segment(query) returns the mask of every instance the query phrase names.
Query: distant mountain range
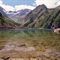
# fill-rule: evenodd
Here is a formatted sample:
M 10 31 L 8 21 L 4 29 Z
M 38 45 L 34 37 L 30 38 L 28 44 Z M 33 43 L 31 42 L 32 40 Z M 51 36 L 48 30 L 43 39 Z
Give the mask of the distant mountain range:
M 0 8 L 0 13 L 5 17 L 7 17 L 7 13 L 6 15 L 5 11 L 6 13 L 5 8 L 4 10 L 1 6 Z
M 12 11 L 7 12 L 8 17 L 15 21 L 15 22 L 20 23 L 24 23 L 25 16 L 32 10 L 28 9 L 24 9 L 24 10 Z
M 52 9 L 48 9 L 45 5 L 40 5 L 38 6 L 33 10 L 26 9 L 17 11 L 10 11 L 5 13 L 4 11 L 6 11 L 4 9 L 0 7 L 0 21 L 1 21 L 3 17 L 3 19 L 9 21 L 8 24 L 9 25 L 14 26 L 12 25 L 17 25 L 15 24 L 16 22 L 18 26 L 19 24 L 19 28 L 42 28 L 51 29 L 60 28 L 60 6 L 57 7 Z M 12 22 L 13 20 L 13 24 Z M 2 14 L 2 17 L 1 16 Z M 10 23 L 12 24 L 9 24 Z M 0 23 L 0 25 L 1 25 L 1 24 Z

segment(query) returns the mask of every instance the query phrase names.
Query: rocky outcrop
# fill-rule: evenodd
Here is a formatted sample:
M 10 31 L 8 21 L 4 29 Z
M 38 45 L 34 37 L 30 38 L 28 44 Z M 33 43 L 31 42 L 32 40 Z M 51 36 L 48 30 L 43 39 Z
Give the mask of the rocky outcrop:
M 58 34 L 60 34 L 60 28 L 56 28 L 58 29 L 54 29 L 54 32 Z

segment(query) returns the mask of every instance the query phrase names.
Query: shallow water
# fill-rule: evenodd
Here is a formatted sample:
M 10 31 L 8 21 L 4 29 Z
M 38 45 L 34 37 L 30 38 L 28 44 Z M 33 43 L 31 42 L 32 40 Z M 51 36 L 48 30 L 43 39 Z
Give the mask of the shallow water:
M 49 45 L 49 47 L 52 42 L 52 45 L 60 46 L 59 41 L 60 43 L 60 36 L 59 38 L 60 35 L 58 35 L 52 32 L 54 31 L 47 29 L 38 29 L 32 28 L 34 29 L 29 28 L 31 29 L 22 29 L 18 30 L 20 29 L 12 30 L 0 30 L 0 49 L 4 47 L 5 45 L 11 41 L 12 43 L 13 41 L 12 45 L 14 42 L 20 42 L 22 41 L 28 43 L 28 42 L 32 44 L 29 45 L 39 44 L 37 43 L 42 41 L 43 43 L 44 41 L 43 45 L 46 44 L 44 45 Z M 16 44 L 17 44 L 18 43 L 16 43 Z
M 46 30 L 48 29 L 44 30 L 46 29 L 23 29 L 17 30 L 18 29 L 14 30 L 0 30 L 0 57 L 8 56 L 6 57 L 10 56 L 11 57 L 16 57 L 14 58 L 19 57 L 19 58 L 22 57 L 33 57 L 31 56 L 36 57 L 40 55 L 42 56 L 42 53 L 45 59 L 44 53 L 45 54 L 48 56 L 50 56 L 51 59 L 51 57 L 52 53 L 54 56 L 53 55 L 54 58 L 55 59 L 54 55 L 55 57 L 56 55 L 56 54 L 55 50 L 59 53 L 58 55 L 57 53 L 57 57 L 58 56 L 60 56 L 60 39 L 60 35 L 56 34 L 51 30 Z M 49 54 L 50 52 L 51 54 L 51 55 Z M 41 56 L 40 58 L 42 58 Z

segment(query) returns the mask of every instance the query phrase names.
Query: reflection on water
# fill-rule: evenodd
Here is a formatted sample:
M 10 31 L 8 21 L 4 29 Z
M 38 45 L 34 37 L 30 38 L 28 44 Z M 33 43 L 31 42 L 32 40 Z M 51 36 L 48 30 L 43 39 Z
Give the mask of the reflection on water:
M 48 29 L 38 29 L 32 28 L 34 29 L 22 29 L 10 30 L 0 30 L 0 40 L 1 40 L 14 36 L 14 35 L 18 35 L 19 33 L 24 35 L 25 34 L 29 34 L 27 35 L 32 36 L 37 33 L 37 34 L 41 35 L 42 33 L 43 35 L 46 34 L 52 33 L 52 31 Z M 39 34 L 39 33 L 40 33 L 41 34 Z
M 0 36 L 8 35 L 6 34 L 5 33 L 5 32 L 15 34 L 13 33 L 25 32 L 33 32 L 31 33 L 35 32 L 33 33 L 38 32 L 52 32 L 52 30 L 50 29 L 41 29 L 35 28 L 32 28 L 28 29 L 22 29 L 10 30 L 0 30 Z

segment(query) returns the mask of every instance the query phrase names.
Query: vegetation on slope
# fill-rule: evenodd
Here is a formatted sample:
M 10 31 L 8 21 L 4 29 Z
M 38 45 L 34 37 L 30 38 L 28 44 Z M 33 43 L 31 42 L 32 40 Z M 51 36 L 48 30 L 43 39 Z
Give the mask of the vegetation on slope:
M 60 8 L 59 10 L 60 7 L 57 7 L 53 9 L 49 9 L 44 5 L 40 5 L 37 7 L 28 14 L 27 15 L 25 20 L 27 21 L 23 24 L 22 25 L 21 27 L 27 27 L 32 28 L 33 27 L 40 28 L 44 28 L 51 29 L 60 28 Z
M 21 25 L 15 22 L 9 18 L 4 16 L 0 13 L 0 28 L 7 29 L 5 28 L 9 29 L 13 29 L 18 26 L 19 26 Z

